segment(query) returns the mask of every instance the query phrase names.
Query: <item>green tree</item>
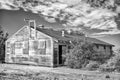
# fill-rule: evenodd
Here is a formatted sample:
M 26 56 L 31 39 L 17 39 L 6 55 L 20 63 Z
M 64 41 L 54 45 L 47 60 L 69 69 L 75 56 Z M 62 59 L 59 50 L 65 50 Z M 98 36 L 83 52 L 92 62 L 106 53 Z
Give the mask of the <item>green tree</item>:
M 0 25 L 0 62 L 4 62 L 5 56 L 5 41 L 7 40 L 8 34 L 9 33 L 5 33 L 2 27 Z

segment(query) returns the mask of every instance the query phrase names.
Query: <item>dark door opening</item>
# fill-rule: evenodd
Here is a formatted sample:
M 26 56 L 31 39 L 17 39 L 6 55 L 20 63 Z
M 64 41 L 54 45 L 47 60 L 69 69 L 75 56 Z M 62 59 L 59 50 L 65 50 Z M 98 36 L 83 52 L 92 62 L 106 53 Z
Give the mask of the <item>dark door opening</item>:
M 59 64 L 62 64 L 62 45 L 59 45 Z

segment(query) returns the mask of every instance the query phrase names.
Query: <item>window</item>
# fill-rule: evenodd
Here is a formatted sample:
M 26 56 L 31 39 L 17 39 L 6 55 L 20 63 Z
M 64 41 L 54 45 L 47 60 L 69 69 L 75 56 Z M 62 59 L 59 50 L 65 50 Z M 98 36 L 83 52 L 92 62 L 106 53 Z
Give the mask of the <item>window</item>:
M 110 50 L 112 50 L 112 46 L 110 46 Z
M 7 47 L 10 48 L 10 42 L 7 42 Z
M 19 49 L 23 47 L 23 43 L 21 42 L 15 42 L 15 48 Z
M 15 53 L 16 55 L 29 54 L 28 45 L 28 41 L 23 41 L 21 42 L 15 42 Z
M 11 45 L 11 54 L 15 54 L 15 44 L 13 42 Z
M 45 53 L 45 49 L 38 49 L 38 54 L 44 55 Z
M 24 41 L 23 44 L 23 48 L 25 49 L 29 47 L 28 42 L 29 41 Z
M 38 41 L 33 40 L 32 39 L 29 43 L 30 50 L 37 50 L 38 48 Z
M 37 41 L 39 40 L 34 41 L 36 40 L 31 40 L 29 43 L 29 48 L 30 52 L 33 51 L 31 52 L 35 52 L 31 54 L 45 55 L 46 55 L 46 41 L 45 40 L 41 40 Z M 26 53 L 27 53 L 26 49 L 25 52 Z
M 106 46 L 104 46 L 104 49 L 106 49 Z
M 34 21 L 30 21 L 29 25 L 30 23 L 30 27 L 34 27 L 35 26 L 35 22 Z
M 38 50 L 38 54 L 40 54 L 45 55 L 46 53 L 46 41 L 45 40 L 41 40 L 39 41 Z
M 23 53 L 23 49 L 21 47 L 20 49 L 18 48 L 15 49 L 15 54 L 18 55 L 22 55 Z
M 11 46 L 10 42 L 7 42 L 6 51 L 7 53 L 11 53 Z
M 29 54 L 29 50 L 27 49 L 23 49 L 23 54 Z
M 40 39 L 38 48 L 40 49 L 44 49 L 46 44 L 46 41 L 45 40 L 41 40 Z
M 29 49 L 28 42 L 28 41 L 24 41 L 23 44 L 23 54 L 29 54 L 29 50 L 28 47 Z
M 38 41 L 33 41 L 33 49 L 36 50 L 38 49 Z

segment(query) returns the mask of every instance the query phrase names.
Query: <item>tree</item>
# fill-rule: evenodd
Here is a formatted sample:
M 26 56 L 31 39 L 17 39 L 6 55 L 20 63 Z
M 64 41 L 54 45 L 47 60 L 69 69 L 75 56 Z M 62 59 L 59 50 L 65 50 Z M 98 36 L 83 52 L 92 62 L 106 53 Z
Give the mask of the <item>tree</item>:
M 71 48 L 69 52 L 68 54 L 67 52 L 66 58 L 66 62 L 65 63 L 68 67 L 75 68 L 81 68 L 86 67 L 86 66 L 89 62 L 90 61 L 95 61 L 101 64 L 103 64 L 108 58 L 107 59 L 108 56 L 99 51 L 98 53 L 98 51 L 94 49 L 94 44 L 91 43 L 84 40 L 76 40 L 71 43 Z
M 78 40 L 76 40 L 72 42 L 71 47 L 72 48 L 68 54 L 67 54 L 66 58 L 66 62 L 65 62 L 67 66 L 71 67 L 72 68 L 81 68 L 87 65 L 88 64 L 92 54 L 94 54 L 96 52 L 93 48 L 93 44 L 86 41 Z
M 5 41 L 7 40 L 8 34 L 9 33 L 5 33 L 2 27 L 0 25 L 0 62 L 4 62 L 5 56 Z

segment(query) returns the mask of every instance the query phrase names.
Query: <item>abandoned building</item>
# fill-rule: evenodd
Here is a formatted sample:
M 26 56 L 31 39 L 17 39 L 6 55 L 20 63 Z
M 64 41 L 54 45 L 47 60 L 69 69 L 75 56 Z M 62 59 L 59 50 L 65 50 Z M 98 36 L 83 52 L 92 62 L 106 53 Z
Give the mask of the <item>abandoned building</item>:
M 24 26 L 9 38 L 6 42 L 6 47 L 5 62 L 10 63 L 27 64 L 40 65 L 45 66 L 49 66 L 53 67 L 55 66 L 59 66 L 63 64 L 62 59 L 62 55 L 64 50 L 68 49 L 68 44 L 70 44 L 70 41 L 76 38 L 81 38 L 81 36 L 77 35 L 72 35 L 63 31 L 58 31 L 51 29 L 50 29 L 43 27 L 38 27 Z M 95 49 L 97 49 L 101 51 L 103 51 L 107 54 L 112 54 L 112 49 L 113 45 L 110 44 L 99 40 L 94 38 L 86 37 L 85 38 L 85 39 L 95 44 Z

